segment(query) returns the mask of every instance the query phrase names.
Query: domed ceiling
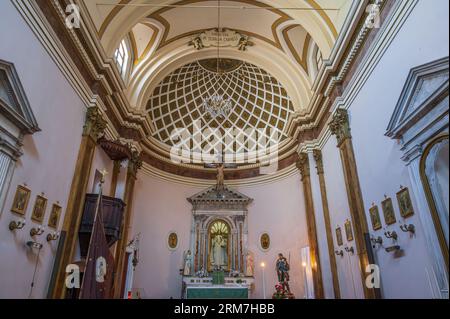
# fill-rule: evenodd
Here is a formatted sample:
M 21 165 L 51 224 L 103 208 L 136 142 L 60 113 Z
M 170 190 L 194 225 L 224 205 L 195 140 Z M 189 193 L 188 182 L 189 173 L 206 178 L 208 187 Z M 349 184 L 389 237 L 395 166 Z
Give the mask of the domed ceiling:
M 321 119 L 329 113 L 322 106 L 330 93 L 329 79 L 340 67 L 340 59 L 346 55 L 336 47 L 351 41 L 341 33 L 356 26 L 359 15 L 363 16 L 365 8 L 360 2 L 351 0 L 214 0 L 79 0 L 85 22 L 96 41 L 95 51 L 102 46 L 101 55 L 111 59 L 105 65 L 113 63 L 117 48 L 126 43 L 129 59 L 124 73 L 108 71 L 108 76 L 115 79 L 105 83 L 105 92 L 109 92 L 111 85 L 120 87 L 116 94 L 109 96 L 114 128 L 110 133 L 112 139 L 119 137 L 124 141 L 138 144 L 148 170 L 168 173 L 172 179 L 176 175 L 201 179 L 216 179 L 215 171 L 203 166 L 209 161 L 184 161 L 184 152 L 181 163 L 173 160 L 172 151 L 179 143 L 173 134 L 176 128 L 193 132 L 199 120 L 203 128 L 219 130 L 224 141 L 231 130 L 247 133 L 249 129 L 265 130 L 267 141 L 266 147 L 276 139 L 279 143 L 274 154 L 262 154 L 256 162 L 247 161 L 227 171 L 227 179 L 246 179 L 260 176 L 259 168 L 265 167 L 267 158 L 278 158 L 280 171 L 293 165 L 300 140 L 315 140 L 326 122 Z M 204 108 L 204 100 L 218 94 L 232 100 L 231 112 L 223 118 L 212 118 Z M 199 38 L 207 39 L 206 35 L 212 35 L 219 30 L 224 41 L 207 40 L 204 46 L 191 45 Z M 229 40 L 231 33 L 249 41 L 244 47 Z M 233 151 L 242 149 L 236 140 Z M 218 49 L 220 53 L 219 74 L 217 68 Z M 214 140 L 213 148 L 220 142 Z
M 292 103 L 285 89 L 274 77 L 261 68 L 249 63 L 231 59 L 220 60 L 219 74 L 217 70 L 217 59 L 206 59 L 187 64 L 171 73 L 156 87 L 147 104 L 147 109 L 155 128 L 154 137 L 163 143 L 172 146 L 171 136 L 176 128 L 186 128 L 193 133 L 194 121 L 201 121 L 202 127 L 219 129 L 223 136 L 227 129 L 236 129 L 243 131 L 250 129 L 263 129 L 278 133 L 280 140 L 287 138 L 286 129 L 290 116 L 294 111 Z M 203 109 L 203 100 L 217 93 L 231 99 L 233 103 L 231 113 L 224 118 L 213 118 Z

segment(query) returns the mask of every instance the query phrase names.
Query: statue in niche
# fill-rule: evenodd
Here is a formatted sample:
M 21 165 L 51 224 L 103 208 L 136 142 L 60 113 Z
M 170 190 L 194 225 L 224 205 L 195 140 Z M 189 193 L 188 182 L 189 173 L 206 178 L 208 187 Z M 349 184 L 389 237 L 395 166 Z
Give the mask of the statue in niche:
M 248 250 L 246 257 L 246 276 L 249 277 L 253 277 L 254 275 L 254 259 L 253 254 L 249 251 Z
M 191 272 L 192 258 L 192 254 L 190 250 L 188 250 L 185 255 L 184 262 L 183 276 L 191 276 Z
M 226 252 L 227 244 L 227 240 L 222 235 L 218 235 L 213 238 L 212 242 L 212 246 L 211 263 L 214 266 L 218 268 L 224 268 L 227 264 L 227 250 Z
M 211 225 L 210 232 L 210 243 L 209 260 L 211 269 L 220 270 L 229 270 L 228 265 L 228 238 L 230 231 L 230 229 L 227 223 L 221 220 L 217 220 Z

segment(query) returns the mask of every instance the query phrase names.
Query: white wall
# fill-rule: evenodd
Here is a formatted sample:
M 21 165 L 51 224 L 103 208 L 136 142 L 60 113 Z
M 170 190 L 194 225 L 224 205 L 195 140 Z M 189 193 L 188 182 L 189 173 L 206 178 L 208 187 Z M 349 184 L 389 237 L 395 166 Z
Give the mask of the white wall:
M 31 222 L 30 217 L 36 196 L 43 191 L 49 200 L 44 223 L 46 226 L 53 202 L 60 201 L 64 215 L 81 137 L 85 111 L 83 104 L 9 0 L 0 2 L 0 59 L 14 63 L 32 108 L 42 132 L 25 138 L 23 149 L 24 153 L 16 167 L 4 209 L 0 216 L 0 298 L 28 298 L 37 255 L 24 246 L 30 239 L 29 230 L 37 225 Z M 45 239 L 47 232 L 38 239 L 44 246 L 39 257 L 35 287 L 31 298 L 42 298 L 46 296 L 49 279 L 51 274 L 56 247 L 56 243 L 48 244 Z M 28 224 L 23 230 L 13 233 L 7 228 L 10 222 L 19 218 L 11 213 L 10 210 L 17 185 L 27 183 L 32 193 L 26 216 Z M 62 226 L 63 215 L 59 221 Z
M 372 229 L 368 210 L 373 202 L 379 205 L 381 214 L 381 202 L 385 195 L 393 198 L 394 206 L 399 223 L 411 223 L 417 226 L 417 235 L 413 238 L 409 238 L 409 234 L 402 233 L 398 224 L 386 228 L 399 234 L 399 244 L 405 252 L 405 257 L 397 258 L 381 249 L 376 253 L 381 270 L 383 294 L 385 298 L 430 298 L 431 294 L 425 268 L 429 267 L 422 228 L 417 214 L 406 221 L 400 220 L 399 209 L 396 200 L 396 194 L 400 189 L 400 185 L 410 187 L 408 171 L 401 159 L 400 145 L 384 136 L 389 121 L 409 72 L 411 68 L 443 57 L 448 55 L 448 1 L 443 0 L 425 1 L 421 0 L 418 4 L 372 74 L 349 108 L 354 146 L 363 196 L 370 230 Z M 329 140 L 324 149 L 325 172 L 329 194 L 330 208 L 333 223 L 342 225 L 346 218 L 350 218 L 339 156 L 336 147 L 336 140 L 334 137 Z M 345 287 L 352 285 L 351 279 L 344 276 L 347 267 L 341 263 L 338 256 L 338 266 L 340 274 L 341 288 L 345 291 L 351 291 Z M 384 238 L 386 247 L 393 243 L 383 236 L 385 230 L 381 230 L 373 234 Z M 350 297 L 345 292 L 342 297 Z
M 185 200 L 203 189 L 171 183 L 143 174 L 139 174 L 133 208 L 134 214 L 132 235 L 141 233 L 140 252 L 140 263 L 137 269 L 134 280 L 134 289 L 142 289 L 144 298 L 179 298 L 181 294 L 181 278 L 179 271 L 183 262 L 183 252 L 190 248 L 190 235 L 192 220 L 191 205 Z M 255 253 L 256 285 L 252 298 L 263 298 L 261 262 L 267 263 L 266 276 L 267 297 L 273 293 L 276 280 L 275 263 L 278 253 L 282 252 L 286 256 L 291 255 L 291 284 L 293 292 L 298 298 L 303 298 L 303 271 L 301 267 L 300 249 L 308 245 L 303 193 L 299 174 L 278 182 L 262 186 L 235 188 L 255 200 L 249 207 L 249 249 Z M 260 234 L 266 231 L 271 235 L 272 245 L 268 252 L 260 251 L 258 244 Z M 167 246 L 167 237 L 170 231 L 175 231 L 179 234 L 180 244 L 178 250 L 171 252 Z

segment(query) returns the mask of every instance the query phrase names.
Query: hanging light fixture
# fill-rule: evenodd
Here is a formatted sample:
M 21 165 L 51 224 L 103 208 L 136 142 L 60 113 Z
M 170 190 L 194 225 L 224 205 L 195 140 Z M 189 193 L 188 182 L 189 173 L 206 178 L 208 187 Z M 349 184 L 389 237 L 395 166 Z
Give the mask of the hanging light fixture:
M 221 95 L 216 92 L 216 93 L 208 97 L 203 99 L 203 111 L 207 113 L 210 117 L 215 118 L 220 118 L 224 119 L 231 113 L 233 106 L 233 102 L 231 97 L 227 97 L 223 94 Z M 218 21 L 217 44 L 217 70 L 216 76 L 218 77 L 218 81 L 220 81 L 224 74 L 220 68 L 220 49 L 221 27 L 221 1 L 219 0 L 218 3 Z

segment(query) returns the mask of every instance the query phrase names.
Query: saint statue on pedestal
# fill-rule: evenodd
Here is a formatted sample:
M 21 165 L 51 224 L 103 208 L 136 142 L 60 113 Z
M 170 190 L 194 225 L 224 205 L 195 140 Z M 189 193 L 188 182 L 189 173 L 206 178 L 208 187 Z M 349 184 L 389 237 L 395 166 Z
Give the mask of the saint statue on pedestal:
M 290 268 L 290 266 L 288 260 L 280 253 L 278 256 L 278 258 L 276 263 L 276 267 L 279 284 L 282 286 L 284 295 L 288 296 L 292 295 L 291 292 L 289 284 L 290 278 L 289 274 Z
M 191 270 L 192 258 L 192 254 L 190 250 L 188 250 L 185 255 L 184 262 L 183 276 L 191 276 Z
M 248 277 L 253 277 L 254 275 L 254 261 L 253 254 L 249 251 L 247 252 L 246 261 L 246 274 L 244 274 Z

